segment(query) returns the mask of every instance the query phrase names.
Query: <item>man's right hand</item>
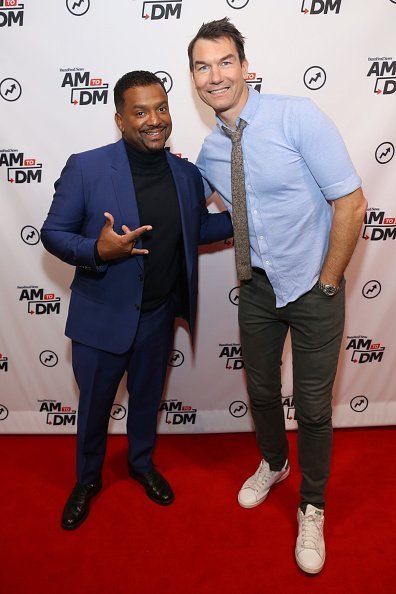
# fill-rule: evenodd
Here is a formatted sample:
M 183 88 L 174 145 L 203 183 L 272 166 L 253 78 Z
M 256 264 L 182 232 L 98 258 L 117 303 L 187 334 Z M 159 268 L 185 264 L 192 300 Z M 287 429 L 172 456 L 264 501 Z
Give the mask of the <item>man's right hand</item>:
M 131 255 L 144 255 L 148 254 L 148 250 L 144 249 L 136 249 L 135 245 L 140 236 L 145 232 L 151 230 L 153 226 L 147 225 L 138 228 L 134 230 L 130 230 L 125 224 L 122 228 L 124 235 L 117 234 L 114 230 L 114 218 L 110 213 L 106 212 L 104 214 L 106 220 L 98 239 L 97 244 L 97 250 L 102 261 L 107 261 Z

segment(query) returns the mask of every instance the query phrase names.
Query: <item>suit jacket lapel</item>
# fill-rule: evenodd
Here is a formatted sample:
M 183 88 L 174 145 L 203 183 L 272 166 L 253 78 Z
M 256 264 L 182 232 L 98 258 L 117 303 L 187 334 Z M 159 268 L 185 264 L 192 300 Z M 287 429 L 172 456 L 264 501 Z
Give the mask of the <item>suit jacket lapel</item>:
M 184 248 L 187 264 L 191 264 L 192 260 L 191 253 L 192 248 L 191 241 L 192 234 L 191 229 L 191 205 L 190 194 L 191 190 L 188 185 L 185 173 L 178 162 L 179 158 L 172 155 L 167 151 L 166 154 L 169 166 L 170 166 L 175 184 L 180 210 L 182 227 Z M 187 269 L 191 269 L 189 265 Z

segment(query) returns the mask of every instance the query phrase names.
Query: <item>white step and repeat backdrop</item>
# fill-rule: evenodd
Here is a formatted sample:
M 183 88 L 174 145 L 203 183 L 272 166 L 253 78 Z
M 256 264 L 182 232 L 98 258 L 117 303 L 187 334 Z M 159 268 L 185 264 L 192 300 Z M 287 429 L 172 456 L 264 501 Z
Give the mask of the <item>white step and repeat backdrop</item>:
M 169 147 L 182 158 L 195 161 L 202 141 L 214 123 L 213 114 L 197 98 L 189 77 L 186 47 L 203 22 L 228 16 L 246 37 L 250 84 L 260 92 L 302 95 L 312 98 L 338 125 L 362 180 L 369 207 L 356 252 L 347 272 L 347 319 L 334 395 L 334 424 L 338 427 L 395 424 L 395 287 L 394 249 L 396 234 L 396 0 L 52 0 L 0 0 L 0 170 L 1 216 L 0 433 L 74 433 L 78 395 L 72 374 L 70 344 L 63 334 L 73 270 L 44 251 L 38 234 L 51 202 L 53 184 L 70 154 L 115 141 L 119 136 L 113 120 L 112 86 L 127 70 L 146 69 L 158 73 L 167 85 L 174 127 Z M 203 249 L 200 258 L 199 334 L 193 351 L 184 325 L 179 325 L 169 367 L 169 377 L 159 416 L 160 433 L 252 431 L 237 321 L 238 288 L 234 268 L 232 242 Z M 286 345 L 283 363 L 283 401 L 287 428 L 295 428 L 290 344 Z M 122 382 L 112 413 L 110 432 L 125 432 L 126 392 Z

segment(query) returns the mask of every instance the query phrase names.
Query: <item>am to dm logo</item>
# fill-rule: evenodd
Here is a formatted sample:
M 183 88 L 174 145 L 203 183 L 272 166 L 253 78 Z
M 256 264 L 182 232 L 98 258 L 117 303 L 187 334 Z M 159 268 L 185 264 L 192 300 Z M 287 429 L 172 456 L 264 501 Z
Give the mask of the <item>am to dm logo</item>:
M 17 289 L 20 290 L 19 301 L 27 303 L 27 310 L 30 315 L 42 315 L 59 314 L 60 312 L 61 297 L 56 297 L 54 293 L 44 292 L 44 289 L 37 286 L 18 286 Z
M 362 238 L 366 240 L 374 241 L 387 240 L 389 239 L 396 240 L 396 217 L 394 216 L 390 217 L 386 215 L 385 211 L 375 208 L 369 208 L 366 213 L 363 227 Z
M 155 1 L 149 0 L 143 2 L 142 11 L 142 16 L 146 21 L 151 20 L 160 20 L 164 19 L 167 20 L 170 18 L 181 19 L 182 0 L 174 1 Z
M 76 106 L 83 106 L 101 104 L 107 104 L 108 98 L 108 83 L 104 83 L 102 77 L 92 77 L 89 71 L 80 68 L 66 69 L 60 68 L 60 72 L 65 72 L 61 86 L 63 88 L 70 88 L 70 103 Z
M 301 8 L 301 12 L 305 14 L 310 14 L 315 15 L 332 13 L 339 14 L 342 2 L 342 0 L 303 0 Z
M 375 80 L 373 92 L 378 95 L 393 95 L 396 91 L 396 61 L 389 57 L 381 57 L 370 58 L 369 56 L 368 61 L 372 62 L 366 76 Z
M 258 92 L 261 92 L 262 82 L 262 77 L 256 76 L 258 75 L 254 72 L 249 72 L 246 79 L 247 84 Z
M 31 182 L 41 183 L 42 179 L 42 163 L 38 163 L 38 159 L 30 157 L 25 157 L 24 153 L 16 150 L 6 149 L 2 149 L 0 152 L 0 167 L 5 167 L 7 172 L 7 181 L 12 184 L 33 183 Z
M 0 371 L 8 372 L 8 357 L 5 355 L 1 353 L 0 354 Z
M 48 399 L 41 400 L 38 400 L 39 404 L 39 412 L 45 413 L 46 423 L 47 425 L 58 426 L 65 426 L 70 425 L 74 426 L 76 423 L 76 410 L 69 406 L 62 405 L 62 403 L 56 400 Z
M 24 14 L 24 5 L 17 0 L 0 0 L 0 28 L 2 27 L 23 26 Z
M 385 349 L 386 348 L 379 343 L 373 341 L 365 336 L 348 336 L 347 338 L 348 342 L 346 348 L 347 351 L 352 350 L 351 361 L 356 364 L 371 363 L 376 361 L 381 363 Z
M 194 425 L 196 421 L 197 409 L 196 409 L 189 405 L 185 405 L 180 401 L 176 399 L 172 399 L 168 400 L 164 400 L 160 402 L 159 412 L 165 412 L 165 420 L 166 424 L 171 425 L 183 425 L 190 424 Z
M 226 369 L 231 370 L 239 370 L 244 368 L 244 362 L 242 356 L 242 349 L 240 344 L 231 343 L 233 344 L 218 344 L 221 349 L 219 356 L 220 359 L 225 359 L 225 365 Z
M 292 395 L 288 396 L 282 397 L 282 404 L 284 408 L 284 414 L 285 420 L 292 421 L 296 420 L 295 419 L 295 412 L 294 399 Z

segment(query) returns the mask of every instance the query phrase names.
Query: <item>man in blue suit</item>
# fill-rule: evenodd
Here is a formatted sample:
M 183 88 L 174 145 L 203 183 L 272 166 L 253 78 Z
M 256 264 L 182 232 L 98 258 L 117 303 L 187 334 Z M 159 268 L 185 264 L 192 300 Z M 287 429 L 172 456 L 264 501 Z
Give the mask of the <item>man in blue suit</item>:
M 55 185 L 55 193 L 49 213 L 41 231 L 42 241 L 47 250 L 62 260 L 76 267 L 65 334 L 72 340 L 73 369 L 80 393 L 77 430 L 77 481 L 63 511 L 62 527 L 67 530 L 77 528 L 87 518 L 91 498 L 101 490 L 101 469 L 104 461 L 109 415 L 121 378 L 126 370 L 129 396 L 127 426 L 129 475 L 143 485 L 149 498 L 161 505 L 171 504 L 175 498 L 169 483 L 153 466 L 157 413 L 164 385 L 168 359 L 173 342 L 175 317 L 180 316 L 186 319 L 193 334 L 196 315 L 198 272 L 198 244 L 214 242 L 232 236 L 232 225 L 228 213 L 209 214 L 206 208 L 200 173 L 194 165 L 173 155 L 164 149 L 172 128 L 167 96 L 162 81 L 149 71 L 134 71 L 124 75 L 115 86 L 116 123 L 123 138 L 114 144 L 71 156 Z

